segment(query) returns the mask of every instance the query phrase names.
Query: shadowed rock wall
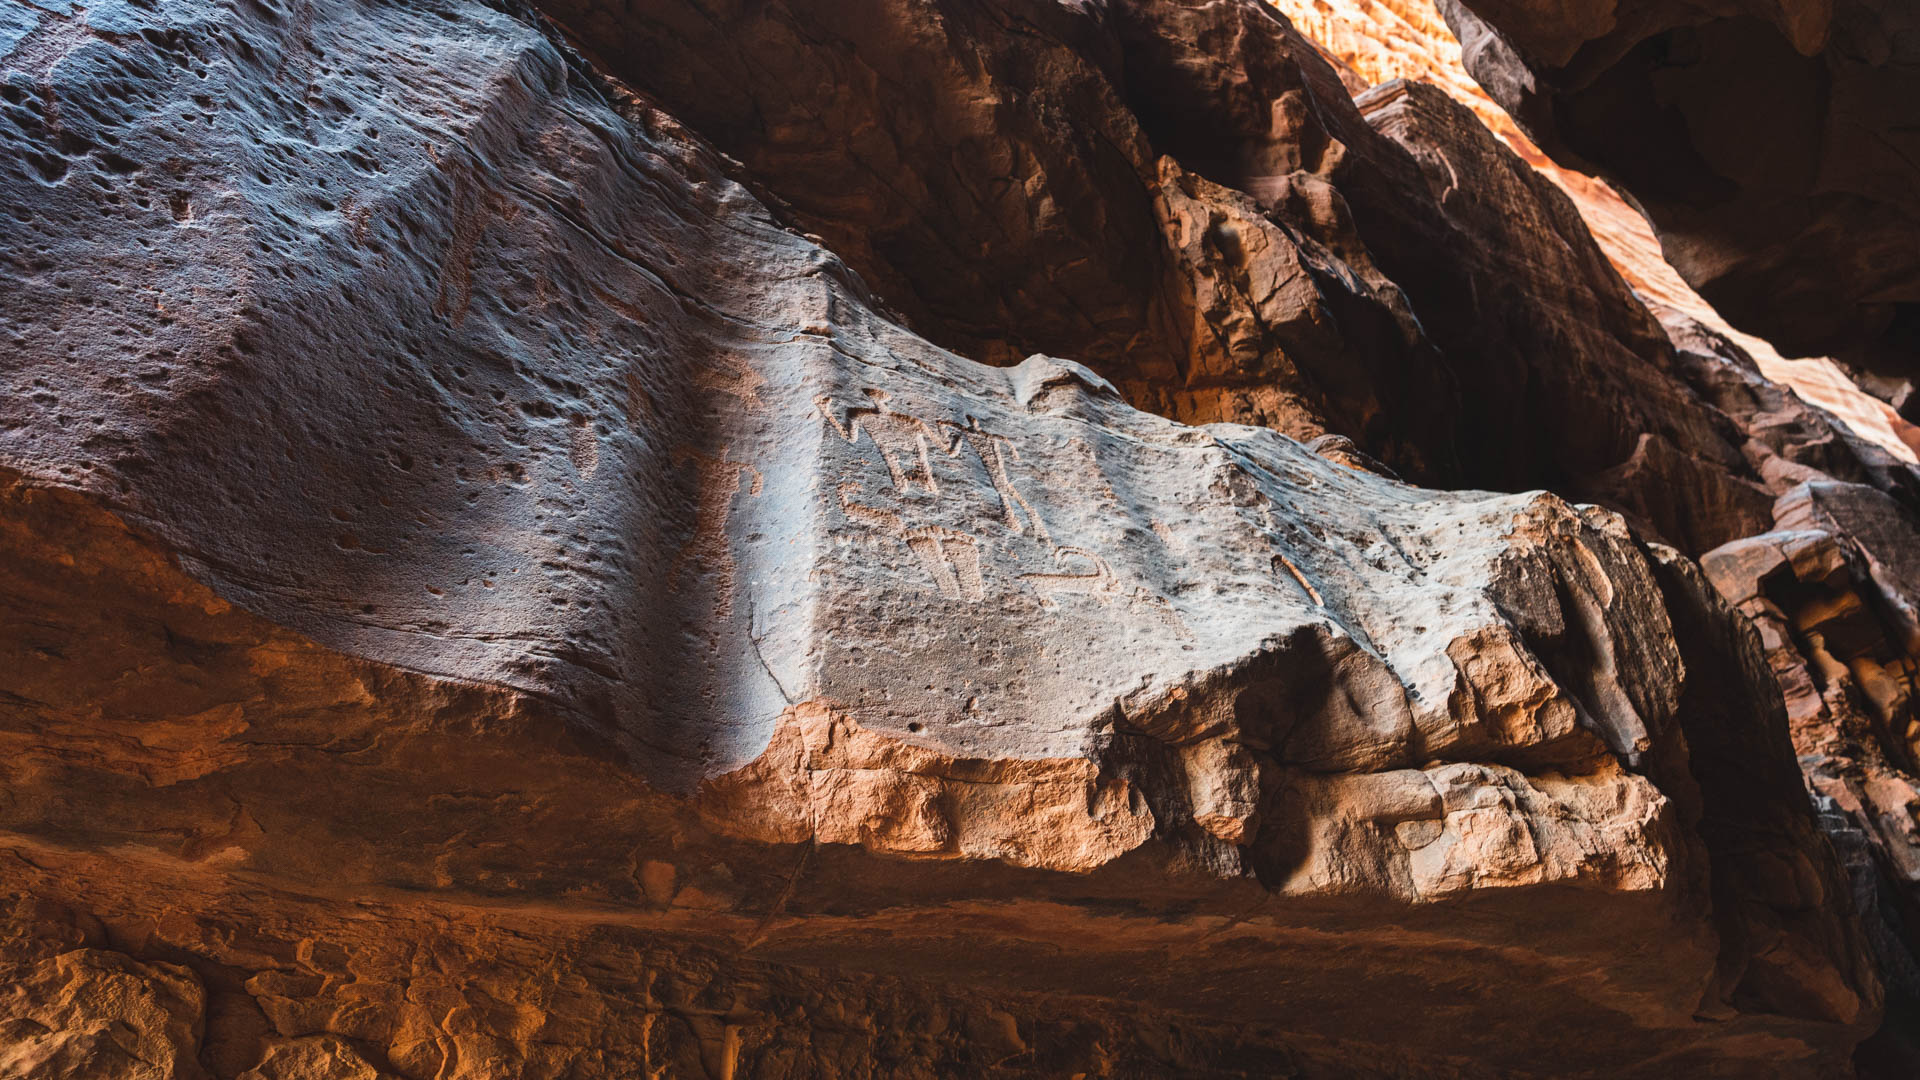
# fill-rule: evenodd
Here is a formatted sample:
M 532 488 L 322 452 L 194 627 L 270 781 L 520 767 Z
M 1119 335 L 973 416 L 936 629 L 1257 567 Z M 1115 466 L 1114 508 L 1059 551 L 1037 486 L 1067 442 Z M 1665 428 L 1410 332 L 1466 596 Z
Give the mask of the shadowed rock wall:
M 1912 6 L 1879 0 L 1816 2 L 1625 3 L 1604 8 L 1504 0 L 1447 0 L 1441 7 L 1463 44 L 1467 68 L 1548 153 L 1569 166 L 1601 170 L 1629 191 L 1658 228 L 1666 255 L 1692 286 L 1735 325 L 1772 342 L 1788 355 L 1834 355 L 1890 371 L 1913 372 L 1920 359 L 1920 167 L 1914 131 L 1920 92 L 1920 61 Z
M 1771 525 L 1770 461 L 1598 255 L 1570 206 L 1447 101 L 1416 87 L 1385 87 L 1356 108 L 1315 51 L 1259 5 L 775 8 L 705 22 L 663 4 L 614 25 L 555 11 L 646 98 L 574 54 L 535 12 L 470 4 L 179 4 L 6 10 L 3 252 L 0 545 L 0 847 L 8 865 L 0 1060 L 21 1076 L 327 1077 L 1559 1074 L 1805 1076 L 1839 1068 L 1880 1017 L 1881 983 L 1841 865 L 1800 796 L 1760 643 L 1693 566 L 1628 523 L 1697 550 Z M 812 150 L 755 151 L 780 87 L 822 108 Z M 1393 470 L 1433 479 L 1544 480 L 1632 515 L 1544 494 L 1413 488 Z M 1512 432 L 1491 431 L 1480 389 L 1534 407 Z M 1901 498 L 1897 468 L 1873 459 L 1861 475 Z M 713 116 L 667 93 L 698 82 Z M 1582 408 L 1583 379 L 1618 388 Z M 1231 65 L 1191 47 L 1232 42 Z

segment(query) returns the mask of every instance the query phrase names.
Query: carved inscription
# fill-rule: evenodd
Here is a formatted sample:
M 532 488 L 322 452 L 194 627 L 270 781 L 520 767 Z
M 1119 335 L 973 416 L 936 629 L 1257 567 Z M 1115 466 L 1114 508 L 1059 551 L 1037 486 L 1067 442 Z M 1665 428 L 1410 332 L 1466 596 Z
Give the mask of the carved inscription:
M 966 427 L 944 420 L 940 422 L 942 431 L 954 433 L 979 456 L 1001 501 L 1002 510 L 1008 529 L 1023 536 L 1027 529 L 1015 507 L 1020 509 L 1040 541 L 1052 547 L 1053 542 L 1039 514 L 1018 491 L 1009 474 L 1009 461 L 1019 461 L 1017 446 L 1005 436 L 982 429 L 977 418 L 969 417 Z
M 930 494 L 939 494 L 939 485 L 932 466 L 931 450 L 936 447 L 946 456 L 957 456 L 960 448 L 958 437 L 913 415 L 894 411 L 887 406 L 890 396 L 884 390 L 868 389 L 863 392 L 874 404 L 870 407 L 847 409 L 844 424 L 835 414 L 835 406 L 831 399 L 823 396 L 816 399 L 816 406 L 836 432 L 850 444 L 856 443 L 863 432 L 880 451 L 896 490 L 905 491 L 918 482 Z
M 1118 602 L 1144 611 L 1185 639 L 1192 636 L 1169 601 L 1151 590 L 1122 580 L 1103 556 L 1085 548 L 1060 544 L 1015 481 L 1013 466 L 1021 460 L 1018 447 L 1010 437 L 985 429 L 977 418 L 929 420 L 894 408 L 885 390 L 865 389 L 868 406 L 845 407 L 825 395 L 815 398 L 816 407 L 832 430 L 848 443 L 857 445 L 864 435 L 880 454 L 896 495 L 943 495 L 936 461 L 963 458 L 969 449 L 981 464 L 998 502 L 998 523 L 1015 536 L 1038 544 L 1060 570 L 1016 575 L 1048 611 L 1058 609 L 1060 596 L 1085 597 L 1103 606 Z M 838 502 L 848 519 L 906 545 L 942 597 L 978 602 L 988 595 L 982 556 L 988 544 L 977 535 L 948 525 L 910 523 L 905 505 L 896 510 L 868 502 L 859 482 L 848 480 L 837 485 Z M 983 512 L 977 515 L 983 525 L 993 519 Z
M 1081 560 L 1085 564 L 1078 573 L 1032 573 L 1019 575 L 1039 594 L 1043 607 L 1052 608 L 1058 607 L 1057 596 L 1063 594 L 1088 596 L 1103 606 L 1119 601 L 1160 621 L 1182 638 L 1192 638 L 1191 632 L 1167 599 L 1143 587 L 1130 587 L 1118 577 L 1104 558 L 1092 552 L 1073 547 L 1056 547 L 1052 553 L 1056 561 L 1066 567 L 1073 560 Z
M 942 526 L 909 527 L 896 512 L 854 502 L 853 497 L 859 490 L 858 485 L 850 482 L 839 485 L 839 497 L 843 509 L 849 518 L 902 541 L 934 579 L 937 590 L 944 597 L 977 602 L 985 598 L 985 585 L 981 569 L 980 540 L 966 533 Z
M 1096 597 L 1104 604 L 1120 591 L 1120 584 L 1106 560 L 1091 552 L 1071 547 L 1056 547 L 1053 552 L 1054 561 L 1069 566 L 1072 560 L 1084 560 L 1088 565 L 1084 573 L 1030 573 L 1019 576 L 1034 587 L 1045 607 L 1057 607 L 1056 597 L 1061 594 L 1074 594 Z

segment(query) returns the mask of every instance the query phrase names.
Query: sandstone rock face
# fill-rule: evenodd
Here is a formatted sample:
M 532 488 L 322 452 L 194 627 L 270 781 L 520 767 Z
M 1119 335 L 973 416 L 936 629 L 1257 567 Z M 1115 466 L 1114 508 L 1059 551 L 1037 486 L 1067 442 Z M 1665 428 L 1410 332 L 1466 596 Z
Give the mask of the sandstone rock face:
M 657 4 L 635 11 L 564 0 L 546 8 L 611 67 L 743 162 L 750 182 L 821 237 L 929 338 L 979 359 L 1008 363 L 1036 349 L 1075 357 L 1111 379 L 1133 403 L 1183 419 L 1251 422 L 1300 436 L 1341 435 L 1407 479 L 1515 490 L 1540 485 L 1628 512 L 1637 525 L 1694 553 L 1766 527 L 1768 498 L 1739 458 L 1740 435 L 1677 382 L 1667 341 L 1603 257 L 1572 207 L 1442 96 L 1414 88 L 1359 109 L 1318 50 L 1260 4 L 1132 1 L 1103 6 L 1008 0 L 986 5 L 894 0 L 829 5 Z M 1668 461 L 1677 496 L 1659 505 L 1636 480 L 1650 454 Z M 929 141 L 965 146 L 963 153 L 923 153 Z M 1061 293 L 1097 290 L 1105 306 Z M 972 325 L 993 311 L 991 339 Z M 1114 242 L 1128 249 L 1124 259 L 1098 252 Z M 1049 283 L 1008 284 L 1044 272 Z
M 1431 82 L 1465 106 L 1508 147 L 1551 180 L 1572 200 L 1599 247 L 1636 293 L 1656 306 L 1676 310 L 1736 343 L 1771 381 L 1791 388 L 1805 400 L 1835 415 L 1856 433 L 1908 461 L 1920 460 L 1920 427 L 1895 408 L 1910 401 L 1909 409 L 1920 409 L 1920 396 L 1901 398 L 1898 384 L 1868 395 L 1830 358 L 1784 358 L 1767 342 L 1731 327 L 1668 263 L 1650 223 L 1607 184 L 1549 159 L 1466 71 L 1460 46 L 1431 0 L 1271 0 L 1293 24 L 1349 70 L 1357 91 L 1397 79 Z
M 1913 144 L 1920 73 L 1911 5 L 1875 0 L 1820 2 L 1737 0 L 1698 6 L 1635 2 L 1599 8 L 1518 0 L 1446 0 L 1441 6 L 1464 45 L 1467 68 L 1549 153 L 1567 165 L 1603 170 L 1630 191 L 1658 228 L 1666 255 L 1694 287 L 1733 323 L 1774 343 L 1789 355 L 1839 354 L 1870 366 L 1912 372 L 1920 361 L 1920 200 L 1920 168 Z
M 1908 747 L 1914 659 L 1904 615 L 1911 589 L 1869 567 L 1904 564 L 1913 545 L 1914 476 L 1901 462 L 1912 462 L 1910 426 L 1884 404 L 1865 397 L 1831 361 L 1782 359 L 1768 344 L 1732 329 L 1664 263 L 1648 225 L 1607 187 L 1547 160 L 1460 67 L 1460 49 L 1425 2 L 1346 5 L 1288 2 L 1278 5 L 1354 72 L 1357 84 L 1409 77 L 1430 79 L 1472 110 L 1522 156 L 1569 194 L 1615 266 L 1661 317 L 1675 343 L 1681 379 L 1748 433 L 1743 452 L 1778 501 L 1773 514 L 1780 529 L 1798 529 L 1818 507 L 1846 506 L 1844 517 L 1823 509 L 1810 532 L 1782 531 L 1738 541 L 1706 556 L 1708 571 L 1727 596 L 1755 618 L 1782 686 L 1803 768 L 1825 807 L 1829 832 L 1850 853 L 1857 892 L 1885 970 L 1897 985 L 1885 1035 L 1864 1056 L 1885 1075 L 1908 1075 L 1916 1068 L 1913 1050 L 1890 1047 L 1895 1033 L 1914 1029 L 1915 943 L 1914 839 L 1912 754 Z M 1812 608 L 1802 593 L 1783 598 L 1784 550 L 1805 590 L 1814 579 L 1848 597 L 1839 608 Z M 1790 612 L 1813 621 L 1845 619 L 1845 662 L 1826 652 L 1826 631 L 1799 629 Z M 1853 569 L 1834 584 L 1819 577 L 1842 563 Z
M 1863 1053 L 1873 1075 L 1902 1075 L 1920 1062 L 1911 1034 L 1920 1004 L 1920 877 L 1920 835 L 1914 824 L 1920 793 L 1915 750 L 1920 734 L 1920 633 L 1916 633 L 1914 554 L 1920 534 L 1914 473 L 1762 379 L 1731 342 L 1677 315 L 1668 323 L 1697 386 L 1753 434 L 1747 452 L 1778 494 L 1774 530 L 1707 552 L 1701 564 L 1719 591 L 1756 625 L 1784 700 L 1794 747 L 1831 835 L 1851 852 L 1856 892 L 1892 995 L 1886 1029 Z
M 1888 597 L 1915 580 L 1875 524 L 1912 497 L 1898 462 L 1856 451 L 1861 510 L 1794 469 L 1854 445 L 1811 410 L 1763 425 L 1769 383 L 1713 351 L 1682 350 L 1625 289 L 1563 198 L 1435 90 L 1389 85 L 1355 104 L 1319 53 L 1259 4 L 892 4 L 549 10 L 647 98 L 598 71 L 535 12 L 467 3 L 162 4 L 5 9 L 0 316 L 10 337 L 0 409 L 0 850 L 10 908 L 0 936 L 0 1063 L 19 1077 L 1453 1076 L 1471 1074 L 1813 1076 L 1840 1070 L 1883 1010 L 1875 942 L 1802 795 L 1763 645 L 1685 556 L 1637 536 L 1629 522 L 1695 551 L 1779 527 L 1787 478 L 1870 552 L 1859 564 Z M 1873 642 L 1835 652 L 1873 703 L 1899 658 Z M 1520 487 L 1544 478 L 1575 497 L 1416 488 L 1388 473 Z

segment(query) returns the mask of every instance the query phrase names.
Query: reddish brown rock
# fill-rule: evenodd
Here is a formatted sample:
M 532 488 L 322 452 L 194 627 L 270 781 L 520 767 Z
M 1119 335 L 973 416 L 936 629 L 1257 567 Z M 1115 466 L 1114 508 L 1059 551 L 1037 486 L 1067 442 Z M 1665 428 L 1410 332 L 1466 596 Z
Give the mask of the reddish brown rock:
M 1853 659 L 1816 662 L 1807 655 L 1825 650 L 1822 631 L 1806 634 L 1785 624 L 1778 606 L 1752 607 L 1786 696 L 1809 781 L 1822 794 L 1829 830 L 1851 859 L 1856 894 L 1897 992 L 1886 1030 L 1862 1055 L 1862 1065 L 1875 1075 L 1906 1075 L 1915 1064 L 1889 1045 L 1920 1016 L 1905 1002 L 1920 981 L 1906 925 L 1913 925 L 1911 763 L 1908 736 L 1911 654 L 1897 574 L 1883 568 L 1905 560 L 1914 540 L 1909 523 L 1917 495 L 1908 427 L 1884 404 L 1867 397 L 1829 360 L 1788 361 L 1759 340 L 1733 330 L 1666 265 L 1645 221 L 1603 185 L 1548 161 L 1463 71 L 1459 47 L 1424 0 L 1360 5 L 1289 3 L 1279 5 L 1353 71 L 1352 84 L 1406 77 L 1434 80 L 1571 196 L 1614 265 L 1660 315 L 1677 347 L 1678 375 L 1712 405 L 1737 422 L 1749 436 L 1742 451 L 1767 488 L 1781 498 L 1781 526 L 1818 518 L 1810 533 L 1784 532 L 1729 544 L 1707 560 L 1731 598 L 1745 602 L 1765 591 L 1790 610 L 1807 599 L 1780 599 L 1781 585 L 1756 585 L 1780 567 L 1778 554 L 1752 565 L 1753 552 L 1775 553 L 1777 538 L 1839 559 L 1871 583 L 1832 586 L 1849 599 L 1809 619 L 1844 619 Z M 1830 510 L 1813 511 L 1817 505 L 1846 507 L 1845 523 Z M 1895 613 L 1890 621 L 1871 614 L 1877 609 Z M 1876 795 L 1890 810 L 1871 809 Z
M 1046 0 L 961 4 L 921 0 L 786 5 L 665 3 L 633 9 L 570 0 L 544 6 L 586 50 L 743 162 L 748 182 L 805 231 L 818 235 L 918 331 L 977 360 L 1009 365 L 1036 351 L 1075 357 L 1111 379 L 1137 404 L 1188 420 L 1250 422 L 1310 437 L 1329 431 L 1348 436 L 1409 477 L 1454 478 L 1457 388 L 1396 287 L 1378 273 L 1342 215 L 1337 191 L 1309 174 L 1337 167 L 1341 155 L 1291 165 L 1316 192 L 1322 228 L 1268 218 L 1265 207 L 1154 142 L 1133 111 L 1118 10 Z M 1311 142 L 1322 122 L 1310 111 L 1300 119 Z
M 566 0 L 546 6 L 579 41 L 743 162 L 750 182 L 824 239 L 931 339 L 981 359 L 1004 363 L 1037 349 L 1076 356 L 1107 376 L 1136 404 L 1187 419 L 1247 421 L 1305 436 L 1332 432 L 1411 480 L 1512 490 L 1543 486 L 1630 512 L 1640 525 L 1694 553 L 1765 527 L 1767 498 L 1740 458 L 1740 435 L 1672 378 L 1671 350 L 1561 196 L 1440 96 L 1411 91 L 1392 109 L 1394 138 L 1375 131 L 1318 51 L 1259 3 L 1127 2 L 1107 8 L 1018 0 L 984 6 L 874 0 L 852 5 L 659 5 L 631 13 Z M 949 128 L 971 152 L 923 154 L 913 150 Z M 1064 260 L 1061 276 L 1046 287 L 1002 288 Z M 987 310 L 1002 333 L 996 345 L 967 324 Z M 1651 455 L 1673 498 L 1648 499 Z M 1059 302 L 1060 289 L 1097 290 L 1104 302 Z M 1101 320 L 1091 337 L 1081 313 L 1115 309 L 1135 314 Z M 1072 107 L 1084 117 L 1070 132 L 1053 132 Z M 1093 253 L 1107 243 L 1124 243 L 1128 259 Z M 852 155 L 820 151 L 842 143 L 865 148 Z
M 1542 152 L 1466 71 L 1460 46 L 1431 0 L 1271 0 L 1299 30 L 1327 50 L 1348 71 L 1357 95 L 1372 85 L 1400 79 L 1431 82 L 1465 106 L 1512 150 L 1550 179 L 1571 198 L 1601 249 L 1636 293 L 1654 306 L 1679 312 L 1737 343 L 1768 378 L 1840 418 L 1846 425 L 1904 460 L 1915 461 L 1920 448 L 1920 428 L 1895 410 L 1903 402 L 1920 408 L 1920 396 L 1902 399 L 1899 381 L 1868 395 L 1836 363 L 1824 358 L 1787 359 L 1765 341 L 1734 329 L 1684 281 L 1664 257 L 1658 238 L 1644 216 L 1604 182 L 1556 163 Z
M 1172 154 L 1225 182 L 1260 195 L 1274 214 L 1327 228 L 1351 218 L 1357 243 L 1402 290 L 1461 385 L 1456 446 L 1463 482 L 1505 489 L 1542 485 L 1629 511 L 1643 525 L 1690 548 L 1746 532 L 1764 517 L 1724 419 L 1703 408 L 1665 370 L 1671 359 L 1664 337 L 1606 262 L 1570 204 L 1442 95 L 1406 83 L 1378 89 L 1350 109 L 1345 88 L 1306 42 L 1258 4 L 1121 4 L 1122 39 L 1130 41 L 1129 92 Z M 1673 459 L 1667 473 L 1691 498 L 1660 507 L 1647 501 L 1648 488 L 1621 481 L 1650 449 Z M 1319 182 L 1283 171 L 1308 148 L 1327 141 L 1338 147 Z M 1204 43 L 1234 41 L 1237 62 L 1221 65 Z M 1322 202 L 1338 211 L 1333 217 L 1314 208 Z
M 1545 424 L 1576 416 L 1526 351 L 1558 340 L 1624 396 L 1578 432 L 1521 431 L 1553 453 L 1510 474 L 1565 473 L 1696 546 L 1742 525 L 1738 497 L 1692 505 L 1648 493 L 1656 479 L 1766 495 L 1739 428 L 1688 390 L 1669 346 L 1552 193 L 1443 101 L 1396 87 L 1366 124 L 1313 51 L 1257 6 L 1084 9 L 886 9 L 768 67 L 751 46 L 809 40 L 808 8 L 757 7 L 731 39 L 645 11 L 623 31 L 682 34 L 680 62 L 727 62 L 713 92 L 855 85 L 865 69 L 903 81 L 834 99 L 850 127 L 810 135 L 824 177 L 877 145 L 908 148 L 888 194 L 845 185 L 850 206 L 906 213 L 845 262 L 777 217 L 831 225 L 831 188 L 779 189 L 809 162 L 743 167 L 558 44 L 534 15 L 482 6 L 316 4 L 285 12 L 252 4 L 32 12 L 9 50 L 1 185 L 21 209 L 0 219 L 7 393 L 0 401 L 0 859 L 5 859 L 8 1063 L 25 1075 L 434 1077 L 1521 1074 L 1803 1076 L 1835 1071 L 1878 1021 L 1882 990 L 1838 865 L 1798 792 L 1758 644 L 1682 558 L 1642 542 L 1619 514 L 1544 494 L 1417 489 L 1383 473 L 1443 470 L 1455 413 L 1417 422 L 1450 357 L 1476 357 L 1485 386 L 1540 377 Z M 1145 393 L 1225 413 L 1229 384 L 1270 427 L 1184 424 L 1135 409 L 1092 368 L 1040 353 L 998 368 L 960 358 L 885 316 L 889 288 L 936 286 L 953 263 L 1005 294 L 961 291 L 1004 343 L 1057 332 Z M 1226 165 L 1116 150 L 1125 172 L 1091 169 L 1149 86 L 1236 138 Z M 1456 258 L 1492 329 L 1420 308 L 1449 295 L 1443 252 L 1484 229 L 1492 255 Z M 1566 248 L 1561 255 L 1439 176 L 1463 166 Z M 998 190 L 1018 211 L 930 213 L 913 181 L 955 196 Z M 1026 146 L 1051 154 L 1029 184 L 966 186 Z M 1509 301 L 1484 291 L 1531 265 L 1570 273 Z M 1139 195 L 1069 209 L 1059 194 L 1119 176 Z M 1112 239 L 1161 261 L 1147 280 L 1097 258 Z M 965 312 L 899 302 L 942 337 Z M 1212 34 L 1243 42 L 1234 65 L 1190 50 Z M 1051 315 L 1029 279 L 1072 283 Z M 1139 211 L 1100 236 L 1081 216 Z M 861 48 L 912 45 L 866 69 Z
M 1920 980 L 1920 829 L 1915 828 L 1920 782 L 1916 782 L 1915 747 L 1920 735 L 1915 703 L 1917 661 L 1909 614 L 1911 593 L 1892 587 L 1872 551 L 1906 551 L 1916 536 L 1910 519 L 1870 488 L 1815 480 L 1781 497 L 1781 529 L 1709 552 L 1703 564 L 1718 588 L 1755 621 L 1784 696 L 1793 740 L 1809 784 L 1826 811 L 1827 828 L 1850 858 L 1857 907 L 1866 914 L 1877 963 L 1888 980 L 1891 997 L 1886 1029 L 1862 1050 L 1863 1076 L 1898 1076 L 1920 1059 L 1911 1037 Z M 1905 530 L 1900 548 L 1880 545 L 1891 530 Z M 1870 517 L 1858 538 L 1851 531 L 1863 509 Z
M 1862 1051 L 1863 1076 L 1903 1076 L 1920 1058 L 1910 1033 L 1920 1006 L 1920 880 L 1920 832 L 1916 832 L 1916 740 L 1920 733 L 1915 691 L 1920 654 L 1915 618 L 1916 482 L 1914 471 L 1762 378 L 1737 347 L 1682 317 L 1668 321 L 1694 383 L 1753 434 L 1746 452 L 1780 496 L 1774 507 L 1776 530 L 1725 545 L 1703 556 L 1702 565 L 1720 591 L 1754 621 L 1784 698 L 1794 747 L 1832 835 L 1850 857 L 1857 905 L 1866 914 L 1880 969 L 1888 976 L 1891 995 L 1886 1029 Z
M 1635 2 L 1599 7 L 1516 0 L 1445 0 L 1441 7 L 1464 45 L 1466 67 L 1549 154 L 1566 165 L 1604 172 L 1630 191 L 1659 230 L 1666 255 L 1695 289 L 1736 325 L 1772 342 L 1788 355 L 1838 355 L 1874 366 L 1911 372 L 1920 359 L 1920 174 L 1913 133 L 1920 94 L 1920 54 L 1914 53 L 1914 14 L 1909 5 L 1881 0 L 1737 0 L 1701 6 Z

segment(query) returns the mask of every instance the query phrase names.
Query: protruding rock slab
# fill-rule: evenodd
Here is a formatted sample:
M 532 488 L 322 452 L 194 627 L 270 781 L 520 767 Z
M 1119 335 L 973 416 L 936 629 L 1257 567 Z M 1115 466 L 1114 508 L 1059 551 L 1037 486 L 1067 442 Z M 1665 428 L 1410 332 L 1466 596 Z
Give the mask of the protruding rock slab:
M 178 1073 L 460 1076 L 807 1073 L 1229 1069 L 1451 1073 L 1460 1067 L 1660 1074 L 1679 1065 L 1787 1073 L 1843 1056 L 1879 1004 L 1831 870 L 1786 805 L 1732 842 L 1714 829 L 1714 776 L 1780 766 L 1775 750 L 1716 735 L 1688 703 L 1690 656 L 1738 626 L 1674 586 L 1615 514 L 1544 495 L 1428 492 L 1352 467 L 1267 429 L 1186 426 L 1131 409 L 1089 368 L 1045 356 L 988 369 L 898 328 L 832 253 L 781 226 L 705 144 L 556 45 L 533 20 L 479 5 L 186 5 L 37 13 L 12 85 L 0 182 L 26 209 L 0 220 L 1 311 L 19 343 L 0 405 L 0 676 L 0 822 L 17 908 L 7 1022 L 56 1053 L 118 1022 Z M 1804 870 L 1805 887 L 1733 912 L 1709 900 L 1756 849 Z

